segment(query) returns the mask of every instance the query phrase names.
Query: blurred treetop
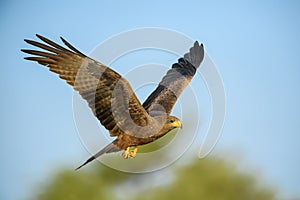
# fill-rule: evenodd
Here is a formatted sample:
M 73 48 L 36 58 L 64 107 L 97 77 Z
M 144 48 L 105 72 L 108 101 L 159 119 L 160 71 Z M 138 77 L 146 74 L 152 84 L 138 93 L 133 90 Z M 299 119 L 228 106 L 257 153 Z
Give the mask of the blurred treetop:
M 44 185 L 39 187 L 34 193 L 37 193 L 35 199 L 42 200 L 79 200 L 86 199 L 90 200 L 109 199 L 128 199 L 145 200 L 170 199 L 174 200 L 181 199 L 230 200 L 268 200 L 275 199 L 275 193 L 273 189 L 260 183 L 259 178 L 252 175 L 239 172 L 235 169 L 234 164 L 229 163 L 217 158 L 210 157 L 201 160 L 197 159 L 186 165 L 182 166 L 173 166 L 165 170 L 171 171 L 172 173 L 161 175 L 160 171 L 139 175 L 120 172 L 98 164 L 97 167 L 86 169 L 80 171 L 64 170 L 58 173 Z M 158 180 L 163 184 L 156 184 L 150 179 L 158 175 Z M 171 179 L 169 174 L 173 174 Z M 172 180 L 167 183 L 168 179 Z

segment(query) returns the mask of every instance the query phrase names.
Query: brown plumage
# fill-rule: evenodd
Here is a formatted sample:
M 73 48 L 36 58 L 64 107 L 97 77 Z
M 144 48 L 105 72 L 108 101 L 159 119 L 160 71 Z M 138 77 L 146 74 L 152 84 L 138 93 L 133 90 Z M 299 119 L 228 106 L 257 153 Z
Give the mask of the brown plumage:
M 35 61 L 42 65 L 46 66 L 73 87 L 87 102 L 93 113 L 98 119 L 103 126 L 107 129 L 112 137 L 117 137 L 114 141 L 98 152 L 76 169 L 78 169 L 103 154 L 122 150 L 126 151 L 122 154 L 124 158 L 135 157 L 137 150 L 137 146 L 149 143 L 163 136 L 173 129 L 181 127 L 181 123 L 179 119 L 170 115 L 173 107 L 179 96 L 191 80 L 204 57 L 204 51 L 203 46 L 196 41 L 188 53 L 178 60 L 167 73 L 157 87 L 142 105 L 136 96 L 127 80 L 113 70 L 101 63 L 90 58 L 79 51 L 61 37 L 62 42 L 70 49 L 65 48 L 42 36 L 36 35 L 43 43 L 25 39 L 24 41 L 45 51 L 22 49 L 23 52 L 33 55 L 35 57 L 25 57 L 26 60 Z M 130 147 L 134 147 L 133 151 Z

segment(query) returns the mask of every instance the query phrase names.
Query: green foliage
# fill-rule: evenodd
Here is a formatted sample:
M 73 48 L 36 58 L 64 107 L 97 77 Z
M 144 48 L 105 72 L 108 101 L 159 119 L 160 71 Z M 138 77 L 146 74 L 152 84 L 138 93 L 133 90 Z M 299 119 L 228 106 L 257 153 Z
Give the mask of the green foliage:
M 223 200 L 268 200 L 275 199 L 275 195 L 273 191 L 258 185 L 258 181 L 253 176 L 244 174 L 238 173 L 234 166 L 217 159 L 210 159 L 196 160 L 191 164 L 175 170 L 177 178 L 171 185 L 161 188 L 157 188 L 136 199 L 137 200 L 144 199 L 142 200 L 167 199 L 177 200 L 188 199 Z
M 150 200 L 165 199 L 187 199 L 226 200 L 248 200 L 252 199 L 259 200 L 270 200 L 275 198 L 275 193 L 270 188 L 264 187 L 258 182 L 257 177 L 247 174 L 243 174 L 237 171 L 234 166 L 216 158 L 208 158 L 210 159 L 196 160 L 186 166 L 176 167 L 171 169 L 175 177 L 174 181 L 169 184 L 157 187 L 149 187 L 149 189 L 138 191 L 141 185 L 147 183 L 153 174 L 139 175 L 130 174 L 119 172 L 104 166 L 86 169 L 79 171 L 63 171 L 54 176 L 52 180 L 41 189 L 41 193 L 37 195 L 35 199 L 42 200 L 78 200 L 86 199 L 90 200 L 103 199 L 118 199 L 117 196 L 121 190 L 122 199 Z M 128 188 L 136 188 L 136 192 L 130 193 Z
M 37 195 L 36 199 L 41 200 L 79 200 L 86 199 L 90 200 L 109 199 L 113 197 L 110 190 L 115 184 L 127 179 L 130 175 L 123 173 L 119 172 L 106 167 L 101 167 L 101 170 L 93 170 L 88 172 L 84 172 L 83 170 L 79 172 L 75 171 L 63 171 L 59 173 L 43 188 L 41 193 Z

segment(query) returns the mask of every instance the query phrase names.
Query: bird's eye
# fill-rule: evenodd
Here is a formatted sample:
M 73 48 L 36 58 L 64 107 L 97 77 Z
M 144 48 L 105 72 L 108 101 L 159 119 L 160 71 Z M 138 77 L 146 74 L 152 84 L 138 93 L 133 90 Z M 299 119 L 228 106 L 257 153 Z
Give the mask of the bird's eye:
M 171 123 L 174 123 L 176 121 L 174 120 L 170 120 Z

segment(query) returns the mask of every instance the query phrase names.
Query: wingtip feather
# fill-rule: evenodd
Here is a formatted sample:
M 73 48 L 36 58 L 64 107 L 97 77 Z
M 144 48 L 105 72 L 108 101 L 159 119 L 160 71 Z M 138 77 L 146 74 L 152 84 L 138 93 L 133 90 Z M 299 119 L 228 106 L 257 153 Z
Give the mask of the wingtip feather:
M 45 37 L 39 34 L 35 34 L 37 38 L 38 38 L 43 41 L 43 39 L 47 39 Z
M 24 57 L 25 60 L 35 61 L 35 57 Z
M 61 36 L 60 37 L 61 41 L 68 47 L 75 52 L 80 55 L 84 57 L 85 57 L 87 56 L 78 50 L 66 40 Z
M 29 43 L 33 40 L 28 39 L 24 39 L 25 42 L 29 44 L 31 44 Z
M 193 47 L 191 47 L 189 52 L 184 55 L 184 59 L 185 59 L 189 62 L 195 67 L 198 68 L 200 65 L 204 57 L 204 51 L 203 44 L 199 45 L 199 42 L 197 41 L 195 41 Z

